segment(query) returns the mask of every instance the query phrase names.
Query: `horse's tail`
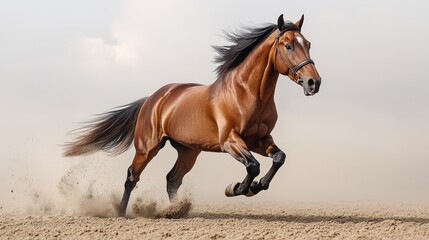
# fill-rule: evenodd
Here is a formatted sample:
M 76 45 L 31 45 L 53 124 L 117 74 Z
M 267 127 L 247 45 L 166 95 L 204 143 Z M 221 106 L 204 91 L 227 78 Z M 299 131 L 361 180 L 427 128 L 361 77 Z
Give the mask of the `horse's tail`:
M 105 113 L 99 115 L 94 119 L 88 122 L 82 127 L 76 130 L 82 134 L 73 141 L 66 144 L 65 149 L 64 156 L 74 156 L 91 154 L 100 150 L 107 151 L 113 154 L 119 154 L 127 150 L 133 142 L 135 129 L 136 124 L 140 110 L 147 98 L 144 98 L 127 105 L 122 106 Z

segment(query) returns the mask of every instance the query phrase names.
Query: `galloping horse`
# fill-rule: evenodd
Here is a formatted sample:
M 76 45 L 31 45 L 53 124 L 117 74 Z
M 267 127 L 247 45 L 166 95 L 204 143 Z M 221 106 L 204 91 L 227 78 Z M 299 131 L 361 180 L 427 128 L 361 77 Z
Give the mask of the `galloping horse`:
M 183 178 L 192 168 L 201 151 L 226 152 L 245 166 L 247 174 L 243 181 L 230 184 L 225 191 L 226 196 L 236 196 L 240 195 L 253 196 L 263 190 L 267 190 L 272 179 L 285 160 L 286 155 L 275 143 L 270 134 L 278 120 L 274 98 L 275 88 L 279 74 L 287 75 L 291 80 L 302 86 L 306 96 L 318 93 L 321 79 L 309 54 L 310 43 L 301 33 L 304 15 L 295 23 L 285 21 L 280 14 L 277 24 L 272 24 L 261 27 L 246 28 L 243 32 L 226 34 L 232 45 L 215 48 L 219 55 L 215 61 L 221 64 L 216 69 L 219 78 L 211 85 L 191 84 L 170 84 L 163 87 L 150 96 L 103 114 L 83 127 L 84 133 L 73 142 L 68 144 L 64 156 L 73 156 L 90 154 L 100 150 L 122 153 L 134 142 L 135 154 L 132 164 L 128 169 L 124 193 L 118 209 L 120 215 L 124 217 L 131 193 L 144 169 L 149 162 L 169 140 L 178 153 L 177 161 L 167 176 L 167 190 L 170 201 L 175 201 Z M 260 172 L 259 163 L 251 152 L 273 158 L 273 163 L 267 174 L 258 181 L 253 181 Z

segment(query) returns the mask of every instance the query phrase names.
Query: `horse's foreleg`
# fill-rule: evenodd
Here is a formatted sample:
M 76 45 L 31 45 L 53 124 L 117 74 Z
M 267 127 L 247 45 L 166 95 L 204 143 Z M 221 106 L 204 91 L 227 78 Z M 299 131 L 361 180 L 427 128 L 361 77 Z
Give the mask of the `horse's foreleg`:
M 267 190 L 271 181 L 278 170 L 284 163 L 286 158 L 286 154 L 282 151 L 275 145 L 273 144 L 267 149 L 269 149 L 268 156 L 272 157 L 273 161 L 273 163 L 271 167 L 265 176 L 261 178 L 259 182 L 255 181 L 251 184 L 250 190 L 253 194 L 257 194 L 258 193 L 262 190 Z
M 237 160 L 244 164 L 247 171 L 247 175 L 244 180 L 240 183 L 233 183 L 228 186 L 225 191 L 225 195 L 228 196 L 246 195 L 249 194 L 249 189 L 254 179 L 260 172 L 260 166 L 259 162 L 255 159 L 240 136 L 233 130 L 232 130 L 223 144 L 223 150 L 227 152 Z
M 191 149 L 172 141 L 172 146 L 176 149 L 178 153 L 178 157 L 176 163 L 166 177 L 167 179 L 167 191 L 169 198 L 170 202 L 177 200 L 177 194 L 178 190 L 182 183 L 183 177 L 191 170 L 194 165 L 198 155 L 199 155 L 200 151 L 195 150 Z

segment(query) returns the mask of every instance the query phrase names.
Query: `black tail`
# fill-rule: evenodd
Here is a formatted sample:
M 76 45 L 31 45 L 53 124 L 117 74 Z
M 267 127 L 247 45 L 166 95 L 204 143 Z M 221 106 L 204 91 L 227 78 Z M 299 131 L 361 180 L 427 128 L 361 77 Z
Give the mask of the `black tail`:
M 129 104 L 119 107 L 111 111 L 101 114 L 96 118 L 88 122 L 81 128 L 77 129 L 82 134 L 72 142 L 66 144 L 66 148 L 63 156 L 74 156 L 91 154 L 100 150 L 108 151 L 114 154 L 119 154 L 127 150 L 133 142 L 135 129 L 136 124 L 140 110 L 147 98 L 144 98 Z

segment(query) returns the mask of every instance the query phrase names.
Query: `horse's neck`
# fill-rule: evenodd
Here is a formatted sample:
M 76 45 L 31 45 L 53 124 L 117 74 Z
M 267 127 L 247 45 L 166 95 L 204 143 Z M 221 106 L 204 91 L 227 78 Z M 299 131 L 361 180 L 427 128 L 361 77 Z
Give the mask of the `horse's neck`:
M 243 100 L 249 101 L 247 100 L 252 99 L 260 104 L 264 104 L 273 100 L 275 88 L 279 74 L 274 68 L 273 64 L 271 61 L 271 56 L 274 43 L 274 36 L 271 35 L 248 55 L 246 59 L 237 68 L 228 73 L 222 81 L 228 88 L 235 89 L 246 88 L 242 93 L 247 95 L 244 97 L 239 95 L 235 96 Z

